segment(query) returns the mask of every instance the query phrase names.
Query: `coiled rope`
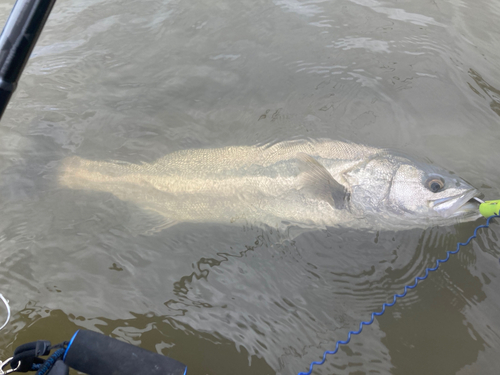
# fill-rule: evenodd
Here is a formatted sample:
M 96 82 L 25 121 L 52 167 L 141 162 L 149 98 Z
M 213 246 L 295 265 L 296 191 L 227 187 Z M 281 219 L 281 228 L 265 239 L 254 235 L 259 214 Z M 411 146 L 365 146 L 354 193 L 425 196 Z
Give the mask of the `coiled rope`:
M 308 372 L 299 372 L 298 375 L 309 375 L 312 373 L 314 365 L 318 365 L 319 366 L 324 364 L 326 360 L 326 356 L 330 354 L 332 355 L 337 353 L 340 345 L 345 345 L 349 343 L 352 335 L 359 335 L 362 331 L 363 325 L 370 325 L 373 323 L 375 316 L 380 316 L 384 314 L 386 307 L 394 306 L 398 298 L 405 297 L 409 289 L 413 289 L 417 286 L 419 281 L 424 280 L 428 277 L 429 273 L 438 269 L 440 263 L 447 262 L 452 254 L 455 254 L 459 252 L 461 246 L 465 246 L 469 244 L 472 239 L 476 238 L 478 230 L 482 228 L 488 228 L 490 224 L 491 219 L 500 217 L 500 214 L 495 214 L 487 218 L 486 223 L 475 228 L 473 235 L 469 237 L 467 241 L 463 243 L 457 243 L 457 248 L 453 251 L 447 251 L 446 259 L 436 259 L 436 266 L 432 268 L 427 268 L 425 271 L 425 276 L 421 276 L 415 277 L 415 283 L 410 286 L 408 285 L 404 287 L 404 292 L 401 294 L 394 294 L 392 303 L 383 303 L 381 312 L 372 312 L 370 321 L 361 321 L 358 331 L 350 331 L 348 334 L 347 340 L 343 341 L 341 340 L 336 342 L 335 350 L 331 351 L 327 350 L 324 353 L 321 361 L 314 361 L 310 364 Z

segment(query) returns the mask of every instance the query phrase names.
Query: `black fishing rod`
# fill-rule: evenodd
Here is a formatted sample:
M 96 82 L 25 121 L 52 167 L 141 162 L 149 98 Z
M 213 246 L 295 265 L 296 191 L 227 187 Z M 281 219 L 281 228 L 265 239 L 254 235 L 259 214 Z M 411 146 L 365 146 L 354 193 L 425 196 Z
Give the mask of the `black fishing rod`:
M 19 346 L 12 357 L 0 363 L 0 375 L 15 372 L 25 372 L 36 371 L 36 375 L 68 375 L 70 368 L 91 375 L 134 375 L 138 374 L 151 375 L 186 375 L 187 367 L 183 364 L 173 359 L 92 331 L 78 330 L 70 340 L 54 345 L 45 340 L 40 340 Z M 47 359 L 40 358 L 49 355 L 51 351 L 55 352 Z M 10 370 L 2 370 L 9 365 L 12 366 Z
M 0 120 L 4 112 L 13 93 L 17 87 L 18 81 L 35 45 L 56 0 L 17 0 L 0 36 Z

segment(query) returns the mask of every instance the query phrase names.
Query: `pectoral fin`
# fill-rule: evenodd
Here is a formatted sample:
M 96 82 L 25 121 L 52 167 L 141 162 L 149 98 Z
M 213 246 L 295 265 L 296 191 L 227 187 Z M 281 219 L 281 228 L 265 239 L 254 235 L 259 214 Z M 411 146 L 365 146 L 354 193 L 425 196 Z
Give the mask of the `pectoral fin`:
M 298 153 L 297 155 L 298 165 L 300 173 L 299 177 L 300 185 L 300 190 L 314 196 L 315 198 L 325 200 L 337 209 L 345 209 L 349 194 L 343 185 L 337 182 L 327 170 L 316 160 L 310 156 L 304 153 Z

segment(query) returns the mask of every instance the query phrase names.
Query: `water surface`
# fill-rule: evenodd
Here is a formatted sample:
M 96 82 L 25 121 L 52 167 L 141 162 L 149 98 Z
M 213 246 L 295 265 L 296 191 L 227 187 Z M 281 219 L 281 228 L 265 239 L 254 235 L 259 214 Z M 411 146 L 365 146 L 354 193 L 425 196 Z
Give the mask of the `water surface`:
M 175 150 L 257 144 L 307 137 L 341 139 L 400 150 L 428 159 L 461 175 L 491 199 L 499 198 L 500 34 L 500 4 L 495 1 L 430 0 L 421 2 L 361 0 L 190 1 L 60 0 L 55 6 L 0 127 L 0 292 L 10 300 L 14 318 L 1 334 L 0 358 L 9 357 L 18 345 L 41 338 L 56 342 L 68 339 L 77 328 L 93 329 L 187 363 L 190 374 L 291 374 L 300 372 L 354 328 L 451 248 L 468 237 L 479 222 L 441 228 L 373 233 L 334 228 L 306 233 L 294 239 L 269 227 L 238 227 L 210 224 L 181 224 L 152 235 L 139 232 L 145 219 L 137 207 L 105 193 L 66 190 L 57 185 L 56 169 L 62 159 L 75 155 L 88 159 L 150 162 Z M 500 366 L 499 226 L 495 224 L 395 306 L 316 370 L 314 374 L 494 374 Z M 0 18 L 5 21 L 13 4 L 9 0 L 0 2 Z

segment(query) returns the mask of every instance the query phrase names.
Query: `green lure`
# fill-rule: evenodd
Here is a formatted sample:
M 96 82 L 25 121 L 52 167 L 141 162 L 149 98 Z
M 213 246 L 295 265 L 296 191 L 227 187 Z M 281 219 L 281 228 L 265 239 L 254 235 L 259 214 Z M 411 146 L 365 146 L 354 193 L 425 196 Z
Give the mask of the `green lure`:
M 486 218 L 487 218 L 494 215 L 499 215 L 500 207 L 500 200 L 492 200 L 490 201 L 486 201 L 480 204 L 479 209 L 480 213 Z

